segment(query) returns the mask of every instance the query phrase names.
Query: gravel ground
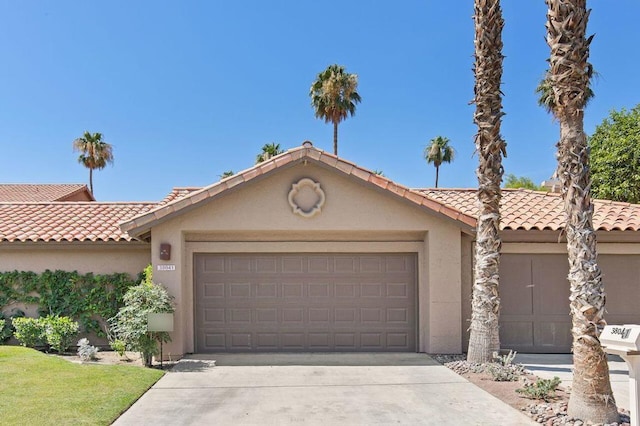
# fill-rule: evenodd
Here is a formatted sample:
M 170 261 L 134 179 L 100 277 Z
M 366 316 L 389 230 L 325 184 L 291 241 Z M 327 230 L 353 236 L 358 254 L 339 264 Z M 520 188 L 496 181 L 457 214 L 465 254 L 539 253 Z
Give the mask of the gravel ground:
M 586 423 L 579 419 L 572 418 L 567 416 L 568 396 L 571 390 L 566 388 L 561 399 L 550 402 L 538 401 L 532 402 L 523 407 L 514 407 L 522 411 L 538 423 L 547 426 L 557 426 L 561 425 L 572 426 L 630 426 L 629 411 L 619 408 L 620 418 L 620 423 L 598 424 Z M 437 354 L 430 356 L 435 360 L 451 369 L 458 374 L 463 375 L 484 374 L 484 367 L 480 364 L 467 363 L 465 355 L 455 354 Z M 484 389 L 508 403 L 505 397 L 504 392 L 496 391 L 495 381 L 491 386 Z M 475 384 L 482 387 L 482 381 L 474 381 Z

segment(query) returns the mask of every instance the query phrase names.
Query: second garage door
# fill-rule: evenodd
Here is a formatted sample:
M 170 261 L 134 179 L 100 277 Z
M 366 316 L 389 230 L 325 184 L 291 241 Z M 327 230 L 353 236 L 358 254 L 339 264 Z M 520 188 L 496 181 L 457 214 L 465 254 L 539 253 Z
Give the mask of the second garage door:
M 350 351 L 416 351 L 416 254 L 250 254 L 196 254 L 194 259 L 195 271 L 195 323 L 196 351 L 201 352 Z
M 568 269 L 567 255 L 554 254 L 506 254 L 501 257 L 500 272 L 500 293 L 502 304 L 500 332 L 501 344 L 504 349 L 512 349 L 522 352 L 553 353 L 570 353 L 572 341 L 569 301 L 570 289 L 567 279 Z M 605 320 L 610 324 L 640 323 L 640 311 L 637 306 L 637 302 L 640 298 L 640 255 L 598 255 L 598 263 L 601 268 L 606 295 L 606 307 Z

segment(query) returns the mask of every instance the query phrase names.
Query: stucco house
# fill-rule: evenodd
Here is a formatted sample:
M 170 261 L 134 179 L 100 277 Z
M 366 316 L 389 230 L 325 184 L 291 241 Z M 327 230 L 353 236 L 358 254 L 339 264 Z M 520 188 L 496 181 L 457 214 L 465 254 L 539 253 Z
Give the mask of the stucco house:
M 76 269 L 80 272 L 138 272 L 152 262 L 155 281 L 163 284 L 175 298 L 176 309 L 171 343 L 164 350 L 174 356 L 192 352 L 303 351 L 400 351 L 456 354 L 466 349 L 472 282 L 476 206 L 474 189 L 410 189 L 306 143 L 205 188 L 177 188 L 158 203 L 105 203 L 93 201 L 0 201 L 0 270 Z M 501 346 L 523 352 L 568 352 L 571 345 L 566 250 L 562 232 L 562 201 L 558 194 L 521 190 L 504 190 L 502 205 L 501 312 Z M 607 293 L 609 323 L 640 322 L 640 205 L 595 200 L 594 224 L 598 234 L 598 250 Z

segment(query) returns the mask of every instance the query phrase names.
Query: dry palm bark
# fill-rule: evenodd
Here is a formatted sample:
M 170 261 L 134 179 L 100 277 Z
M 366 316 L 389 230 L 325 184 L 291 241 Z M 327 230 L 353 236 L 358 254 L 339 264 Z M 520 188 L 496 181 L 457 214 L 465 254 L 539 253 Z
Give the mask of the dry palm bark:
M 479 154 L 479 166 L 477 170 L 479 210 L 476 234 L 475 269 L 472 302 L 472 313 L 469 345 L 467 359 L 471 362 L 487 362 L 492 360 L 494 352 L 498 351 L 500 346 L 498 325 L 500 308 L 499 287 L 499 260 L 501 241 L 499 233 L 500 217 L 499 209 L 501 196 L 500 186 L 503 174 L 502 155 L 506 156 L 505 143 L 500 134 L 502 111 L 500 84 L 501 85 L 503 55 L 501 34 L 504 23 L 499 0 L 475 0 L 475 66 L 475 99 L 476 109 L 474 120 L 478 127 L 478 132 L 475 138 L 476 148 Z
M 590 183 L 587 138 L 584 132 L 583 111 L 587 99 L 592 68 L 588 62 L 590 39 L 585 37 L 589 12 L 586 7 L 586 0 L 546 0 L 548 8 L 547 33 L 547 42 L 550 47 L 550 79 L 555 102 L 554 114 L 560 123 L 560 140 L 557 145 L 558 175 L 561 181 L 566 218 L 565 228 L 569 260 L 570 306 L 572 321 L 574 364 L 574 375 L 568 410 L 569 416 L 595 423 L 615 423 L 619 418 L 609 379 L 609 372 L 606 357 L 598 339 L 598 327 L 604 324 L 605 294 L 597 261 L 596 238 L 592 223 L 593 209 L 590 196 Z

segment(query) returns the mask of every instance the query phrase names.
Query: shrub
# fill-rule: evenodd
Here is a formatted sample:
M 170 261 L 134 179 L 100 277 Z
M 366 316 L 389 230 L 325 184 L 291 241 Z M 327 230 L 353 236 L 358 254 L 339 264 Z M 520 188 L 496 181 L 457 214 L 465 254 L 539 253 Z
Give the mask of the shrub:
M 71 339 L 78 331 L 78 323 L 67 317 L 49 316 L 41 318 L 13 318 L 13 324 L 15 328 L 15 337 L 20 341 L 23 346 L 34 347 L 43 345 L 46 343 L 52 348 L 60 353 L 66 351 L 70 345 Z
M 73 338 L 78 332 L 79 328 L 79 324 L 68 317 L 49 316 L 42 319 L 44 326 L 45 335 L 47 343 L 55 350 L 59 353 L 65 352 L 69 347 Z
M 89 344 L 89 340 L 86 338 L 82 338 L 77 342 L 78 348 L 77 352 L 82 362 L 85 362 L 96 359 L 96 355 L 99 349 Z
M 28 272 L 22 271 L 0 272 L 0 310 L 15 303 L 38 306 L 38 312 L 39 316 L 54 315 L 65 316 L 73 318 L 80 323 L 82 329 L 88 332 L 95 332 L 98 336 L 102 336 L 102 326 L 107 318 L 114 316 L 122 305 L 122 299 L 127 289 L 137 284 L 127 273 L 116 273 L 107 275 L 81 274 L 75 271 L 48 270 L 41 273 Z
M 120 357 L 126 356 L 126 344 L 123 340 L 115 339 L 116 340 L 111 340 L 109 343 L 112 350 L 118 353 Z
M 14 335 L 18 341 L 20 341 L 23 346 L 34 347 L 43 345 L 46 339 L 44 324 L 41 319 L 22 317 L 24 318 L 14 318 L 12 322 L 15 329 Z
M 25 312 L 19 309 L 14 309 L 12 315 L 7 318 L 7 317 L 4 313 L 0 311 L 0 320 L 4 321 L 2 326 L 0 326 L 0 344 L 4 344 L 14 333 L 15 328 L 12 323 L 13 319 L 16 318 L 25 317 Z
M 539 379 L 534 383 L 526 383 L 523 388 L 516 389 L 516 392 L 523 395 L 528 398 L 533 399 L 541 399 L 546 402 L 555 397 L 555 392 L 558 386 L 562 382 L 557 376 L 552 379 Z
M 486 365 L 486 370 L 492 377 L 493 381 L 517 381 L 524 374 L 525 370 L 524 366 L 521 364 L 512 364 L 516 356 L 517 352 L 511 350 L 509 353 L 501 356 L 500 355 L 496 355 L 493 362 Z
M 127 349 L 140 352 L 146 366 L 150 367 L 152 363 L 152 356 L 158 353 L 158 342 L 170 342 L 169 334 L 165 332 L 147 332 L 147 317 L 149 313 L 171 313 L 175 310 L 172 305 L 172 298 L 163 286 L 153 283 L 151 264 L 144 271 L 145 279 L 138 285 L 130 288 L 124 296 L 124 305 L 115 316 L 109 319 L 110 334 L 113 338 L 112 343 L 120 340 L 124 342 Z

